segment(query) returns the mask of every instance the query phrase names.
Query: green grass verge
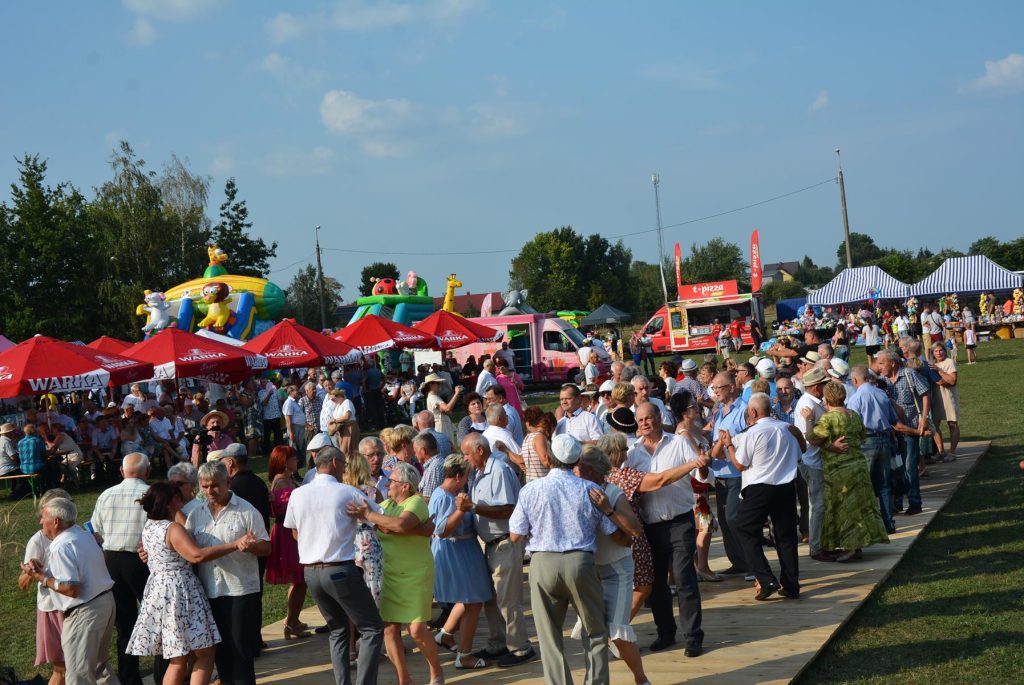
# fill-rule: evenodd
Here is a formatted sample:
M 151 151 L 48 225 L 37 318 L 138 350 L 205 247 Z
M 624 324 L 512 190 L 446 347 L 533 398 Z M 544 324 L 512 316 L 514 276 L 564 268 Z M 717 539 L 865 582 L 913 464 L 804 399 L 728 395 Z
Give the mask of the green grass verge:
M 959 389 L 962 408 L 962 440 L 991 440 L 993 446 L 896 568 L 886 583 L 879 587 L 796 682 L 805 685 L 825 683 L 907 685 L 1024 683 L 1024 499 L 1023 474 L 1017 464 L 1024 456 L 1024 432 L 1021 428 L 1022 393 L 1020 385 L 1024 367 L 1024 340 L 994 342 L 981 347 L 979 365 L 961 367 Z

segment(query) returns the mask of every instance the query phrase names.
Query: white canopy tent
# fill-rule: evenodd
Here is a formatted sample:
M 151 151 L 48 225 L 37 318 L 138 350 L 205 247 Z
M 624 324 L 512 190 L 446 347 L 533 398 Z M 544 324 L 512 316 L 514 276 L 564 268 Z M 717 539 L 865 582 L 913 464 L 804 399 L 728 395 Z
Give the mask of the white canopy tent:
M 806 303 L 813 305 L 833 305 L 862 302 L 869 299 L 904 299 L 910 296 L 910 286 L 896 279 L 877 266 L 868 266 L 845 269 L 838 274 L 822 288 L 809 292 Z
M 1024 280 L 1021 276 L 1002 267 L 983 255 L 948 258 L 931 274 L 911 287 L 912 294 L 921 297 L 945 295 L 954 293 L 963 294 L 1011 290 L 1024 287 Z

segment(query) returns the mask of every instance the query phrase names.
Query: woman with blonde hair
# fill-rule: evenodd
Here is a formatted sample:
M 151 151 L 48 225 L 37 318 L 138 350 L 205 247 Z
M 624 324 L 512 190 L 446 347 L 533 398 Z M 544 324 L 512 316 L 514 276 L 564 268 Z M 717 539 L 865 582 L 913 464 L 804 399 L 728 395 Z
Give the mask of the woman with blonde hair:
M 383 470 L 387 472 L 392 471 L 397 463 L 403 462 L 412 466 L 421 474 L 422 467 L 416 458 L 411 444 L 418 433 L 412 427 L 404 424 L 399 424 L 389 432 L 383 431 L 380 435 L 389 456 L 384 459 L 382 466 Z
M 36 583 L 36 617 L 36 657 L 34 665 L 38 667 L 47 663 L 51 664 L 52 672 L 48 685 L 62 685 L 65 681 L 65 662 L 61 642 L 64 614 L 59 609 L 53 598 L 53 592 L 41 583 Z M 24 563 L 29 564 L 35 558 L 44 570 L 48 568 L 48 552 L 51 541 L 40 529 L 30 538 L 25 548 Z M 54 499 L 72 499 L 65 489 L 55 488 L 46 491 L 38 501 L 37 510 L 41 512 L 44 506 Z M 31 587 L 32 576 L 22 570 L 18 579 L 19 588 L 24 591 Z
M 366 521 L 359 521 L 355 538 L 355 562 L 363 571 L 365 581 L 375 602 L 379 605 L 380 601 L 383 553 L 374 526 Z M 371 473 L 369 462 L 363 454 L 357 452 L 346 459 L 343 482 L 359 489 L 371 500 L 378 502 L 382 499 Z M 353 632 L 351 637 L 354 642 L 355 636 Z
M 635 389 L 631 383 L 621 382 L 615 384 L 611 395 L 614 409 L 622 407 L 631 408 L 635 401 Z
M 411 680 L 401 636 L 402 625 L 407 623 L 409 632 L 429 665 L 431 685 L 442 685 L 444 680 L 435 642 L 429 628 L 434 585 L 434 563 L 429 541 L 422 531 L 429 518 L 427 503 L 418 492 L 420 474 L 410 464 L 398 462 L 389 476 L 389 497 L 381 505 L 384 513 L 371 512 L 366 501 L 349 503 L 349 514 L 373 524 L 377 527 L 383 552 L 383 575 L 380 602 L 380 614 L 385 624 L 384 639 L 388 655 L 395 669 L 400 685 L 411 685 Z

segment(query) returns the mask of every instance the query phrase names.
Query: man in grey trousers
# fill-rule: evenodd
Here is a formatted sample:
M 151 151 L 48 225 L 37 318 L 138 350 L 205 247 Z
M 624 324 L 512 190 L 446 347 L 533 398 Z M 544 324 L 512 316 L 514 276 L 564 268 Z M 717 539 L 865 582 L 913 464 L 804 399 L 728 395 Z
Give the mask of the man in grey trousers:
M 325 619 L 330 630 L 331 659 L 337 685 L 351 685 L 349 668 L 349 620 L 361 634 L 356 679 L 356 685 L 372 685 L 377 682 L 378 660 L 383 642 L 383 623 L 376 605 L 364 580 L 362 571 L 355 563 L 355 537 L 358 521 L 347 513 L 349 503 L 366 504 L 371 510 L 380 513 L 380 507 L 356 488 L 341 482 L 346 458 L 336 447 L 325 447 L 315 454 L 317 474 L 311 482 L 293 491 L 289 503 L 284 525 L 292 530 L 298 544 L 300 562 L 304 567 L 304 577 L 310 593 Z

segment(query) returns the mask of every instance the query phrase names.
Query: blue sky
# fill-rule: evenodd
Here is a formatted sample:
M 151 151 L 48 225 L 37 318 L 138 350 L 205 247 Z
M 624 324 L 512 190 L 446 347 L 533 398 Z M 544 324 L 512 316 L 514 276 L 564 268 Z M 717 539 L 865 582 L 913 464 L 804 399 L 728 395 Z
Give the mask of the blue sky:
M 346 298 L 354 297 L 360 269 L 371 260 L 390 259 L 403 271 L 416 269 L 440 295 L 446 274 L 454 270 L 472 293 L 506 287 L 509 262 L 520 246 L 538 232 L 569 223 L 580 232 L 613 236 L 655 226 L 651 172 L 660 173 L 663 223 L 669 225 L 745 205 L 832 178 L 836 170 L 835 147 L 842 147 L 851 226 L 885 246 L 963 249 L 983 234 L 1008 239 L 1023 234 L 1024 4 L 1017 2 L 951 3 L 504 2 L 434 0 L 412 3 L 125 0 L 118 2 L 5 3 L 0 11 L 0 52 L 7 66 L 0 108 L 0 181 L 15 180 L 15 158 L 28 151 L 49 159 L 51 181 L 69 180 L 87 192 L 110 176 L 107 157 L 123 137 L 153 166 L 176 154 L 212 180 L 210 215 L 215 215 L 226 177 L 235 176 L 259 235 L 281 243 L 271 279 L 284 286 L 313 255 L 313 226 L 321 224 L 326 272 L 342 281 Z M 745 247 L 752 228 L 760 228 L 764 261 L 811 258 L 831 265 L 842 234 L 837 185 L 830 184 L 729 216 L 665 230 L 666 249 L 719 236 Z M 656 238 L 648 234 L 626 239 L 637 259 L 656 259 Z M 469 257 L 447 253 L 490 250 L 510 251 Z

